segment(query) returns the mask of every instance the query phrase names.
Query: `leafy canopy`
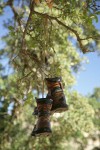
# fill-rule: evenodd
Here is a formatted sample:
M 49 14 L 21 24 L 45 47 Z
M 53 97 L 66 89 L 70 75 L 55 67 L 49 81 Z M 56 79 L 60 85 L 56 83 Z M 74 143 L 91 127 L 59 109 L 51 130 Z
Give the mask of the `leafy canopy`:
M 4 1 L 0 1 L 0 12 L 1 16 L 6 15 L 4 10 L 8 9 L 10 18 L 4 22 L 4 27 L 8 30 L 8 34 L 2 37 L 2 39 L 5 43 L 5 45 L 0 51 L 0 97 L 0 117 L 2 118 L 0 121 L 0 148 L 4 150 L 11 150 L 40 149 L 66 149 L 66 141 L 68 147 L 68 140 L 72 137 L 76 139 L 80 138 L 82 141 L 84 138 L 83 132 L 91 132 L 91 130 L 94 130 L 94 125 L 93 121 L 95 110 L 92 103 L 87 100 L 89 99 L 80 95 L 76 92 L 70 91 L 70 89 L 75 82 L 75 77 L 74 79 L 73 73 L 78 71 L 84 59 L 79 52 L 87 53 L 88 52 L 95 51 L 100 49 L 99 37 L 100 35 L 98 31 L 94 25 L 94 21 L 98 22 L 99 9 L 99 5 L 98 1 L 94 0 L 76 0 L 78 1 L 70 0 L 48 0 L 44 1 L 44 0 L 38 1 L 40 0 L 17 0 L 19 1 L 12 0 Z M 44 82 L 45 77 L 54 77 L 57 76 L 62 76 L 65 82 L 65 93 L 67 96 L 68 102 L 70 106 L 69 112 L 63 114 L 56 119 L 56 116 L 52 117 L 53 130 L 53 134 L 50 138 L 36 139 L 31 139 L 30 134 L 33 128 L 34 118 L 32 118 L 32 111 L 34 104 L 34 97 L 46 94 L 46 88 Z M 3 72 L 6 70 L 8 66 L 12 70 L 7 74 Z M 4 59 L 9 62 L 6 68 L 3 63 Z

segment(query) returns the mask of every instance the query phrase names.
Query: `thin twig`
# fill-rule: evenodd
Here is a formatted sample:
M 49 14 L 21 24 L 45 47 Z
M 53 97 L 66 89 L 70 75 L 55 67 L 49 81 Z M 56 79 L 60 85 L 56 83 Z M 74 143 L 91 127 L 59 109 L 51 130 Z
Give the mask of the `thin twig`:
M 92 37 L 87 37 L 79 40 L 87 40 L 95 38 L 96 40 L 100 40 L 99 38 L 95 36 L 90 36 Z
M 33 71 L 31 71 L 23 77 L 16 82 L 18 82 L 29 76 Z

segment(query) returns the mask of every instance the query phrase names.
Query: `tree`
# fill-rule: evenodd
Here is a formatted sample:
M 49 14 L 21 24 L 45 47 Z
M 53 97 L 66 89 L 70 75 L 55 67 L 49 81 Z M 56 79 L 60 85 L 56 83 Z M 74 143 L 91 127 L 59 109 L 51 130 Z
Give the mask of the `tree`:
M 18 150 L 31 149 L 62 149 L 66 148 L 66 142 L 72 137 L 83 136 L 83 132 L 88 132 L 93 129 L 93 119 L 94 111 L 93 109 L 85 97 L 81 96 L 76 92 L 70 92 L 70 90 L 75 81 L 75 79 L 72 73 L 77 72 L 81 65 L 83 58 L 80 57 L 79 51 L 84 53 L 100 49 L 99 39 L 99 32 L 95 27 L 93 23 L 94 20 L 98 21 L 99 9 L 99 5 L 97 1 L 76 1 L 70 0 L 66 2 L 65 0 L 60 1 L 54 0 L 55 1 L 46 0 L 48 1 L 30 0 L 32 1 L 24 0 L 18 0 L 17 2 L 13 0 L 9 0 L 7 1 L 1 1 L 0 10 L 1 15 L 5 14 L 5 9 L 9 9 L 12 15 L 14 16 L 4 22 L 4 27 L 10 32 L 6 35 L 1 38 L 5 41 L 5 45 L 0 51 L 0 59 L 3 60 L 6 58 L 8 60 L 8 64 L 11 69 L 11 73 L 5 75 L 3 71 L 6 69 L 1 61 L 0 70 L 0 114 L 2 118 L 2 123 L 0 122 L 1 145 L 1 150 L 12 149 Z M 52 116 L 53 128 L 53 135 L 49 138 L 33 139 L 29 136 L 33 127 L 34 118 L 32 116 L 33 106 L 35 105 L 34 98 L 35 96 L 39 96 L 42 92 L 43 97 L 46 92 L 46 88 L 44 84 L 44 77 L 53 77 L 56 76 L 63 76 L 65 83 L 66 94 L 70 105 L 70 112 L 63 114 L 57 118 Z M 10 107 L 12 110 L 9 111 Z

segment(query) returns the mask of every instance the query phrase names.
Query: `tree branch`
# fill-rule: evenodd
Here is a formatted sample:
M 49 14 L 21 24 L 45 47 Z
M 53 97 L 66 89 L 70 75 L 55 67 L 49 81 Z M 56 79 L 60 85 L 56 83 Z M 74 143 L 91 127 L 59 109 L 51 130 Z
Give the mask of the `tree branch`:
M 97 36 L 89 36 L 91 37 L 87 37 L 79 40 L 87 40 L 95 38 L 96 40 L 100 40 Z
M 83 44 L 82 42 L 83 38 L 82 41 L 77 31 L 68 26 L 62 22 L 57 18 L 49 15 L 47 14 L 40 13 L 34 10 L 33 12 L 38 15 L 45 17 L 46 16 L 50 19 L 54 20 L 60 25 L 64 27 L 68 30 L 69 30 L 73 33 L 74 33 L 76 37 L 80 47 L 83 53 L 90 52 L 90 50 L 86 49 Z
M 32 0 L 32 2 L 30 6 L 30 12 L 26 25 L 23 33 L 22 42 L 22 51 L 24 49 L 25 43 L 25 34 L 26 36 L 28 26 L 31 19 L 34 8 L 34 0 Z

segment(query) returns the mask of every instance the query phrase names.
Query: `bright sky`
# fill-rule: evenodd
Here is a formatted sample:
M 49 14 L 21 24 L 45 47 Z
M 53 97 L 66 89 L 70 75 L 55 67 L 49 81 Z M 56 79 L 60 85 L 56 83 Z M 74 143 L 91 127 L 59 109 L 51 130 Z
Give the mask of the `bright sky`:
M 82 95 L 86 95 L 92 93 L 94 88 L 99 87 L 100 87 L 100 56 L 97 56 L 99 55 L 95 52 L 91 53 L 93 52 L 91 52 L 84 55 L 89 59 L 89 63 L 88 64 L 84 64 L 84 66 L 85 70 L 80 72 L 76 77 L 77 77 L 77 83 L 74 87 L 74 89 L 77 89 L 79 93 L 84 94 Z M 98 17 L 98 23 L 94 23 L 96 27 L 99 31 L 100 33 L 100 14 Z
M 96 87 L 100 87 L 100 56 L 98 57 L 97 53 L 93 52 L 94 53 L 89 53 L 84 55 L 89 59 L 89 63 L 88 64 L 84 64 L 84 66 L 82 66 L 86 69 L 85 70 L 80 72 L 76 77 L 77 81 L 77 83 L 74 87 L 74 89 L 78 90 L 78 92 L 84 95 L 91 93 L 92 93 L 93 89 Z M 0 37 L 6 34 L 7 31 L 4 29 L 3 25 L 3 21 L 10 17 L 11 15 L 10 9 L 7 8 L 5 11 L 5 13 L 3 17 L 1 15 L 0 20 Z M 99 18 L 99 22 L 97 23 L 95 23 L 95 24 L 99 31 L 100 31 L 100 16 L 97 18 Z M 3 45 L 3 44 L 0 40 L 0 49 Z
M 90 53 L 86 54 L 86 55 L 89 60 L 89 63 L 88 64 L 84 64 L 84 66 L 85 70 L 81 71 L 76 77 L 77 77 L 76 80 L 77 78 L 77 83 L 74 87 L 74 89 L 78 90 L 78 92 L 84 95 L 90 94 L 92 93 L 94 88 L 96 87 L 100 87 L 100 56 L 98 57 L 97 53 Z

